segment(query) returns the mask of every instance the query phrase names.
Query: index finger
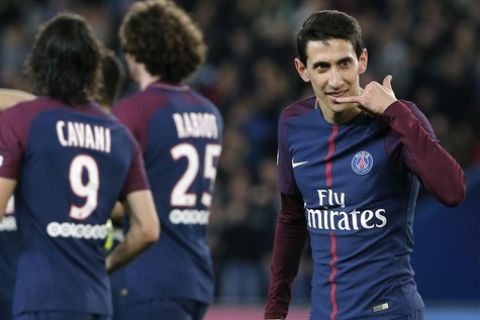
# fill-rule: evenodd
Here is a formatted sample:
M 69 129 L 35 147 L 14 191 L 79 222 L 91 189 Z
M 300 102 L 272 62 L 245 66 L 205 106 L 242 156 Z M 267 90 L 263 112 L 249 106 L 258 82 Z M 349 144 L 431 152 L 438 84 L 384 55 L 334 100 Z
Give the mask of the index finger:
M 361 103 L 361 96 L 348 96 L 344 97 L 332 97 L 333 101 L 337 103 Z

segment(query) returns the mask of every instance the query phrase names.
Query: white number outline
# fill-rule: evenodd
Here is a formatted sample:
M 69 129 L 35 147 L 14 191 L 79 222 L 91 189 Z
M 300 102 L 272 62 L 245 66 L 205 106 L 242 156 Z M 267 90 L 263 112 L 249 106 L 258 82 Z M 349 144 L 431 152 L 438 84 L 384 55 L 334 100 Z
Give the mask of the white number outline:
M 172 190 L 170 197 L 170 202 L 172 206 L 181 207 L 191 207 L 195 205 L 197 197 L 195 193 L 188 193 L 188 190 L 197 176 L 199 168 L 199 158 L 198 153 L 194 146 L 188 143 L 182 143 L 173 147 L 170 151 L 172 158 L 176 161 L 185 157 L 187 160 L 187 168 Z
M 217 172 L 217 168 L 214 164 L 214 159 L 218 159 L 220 157 L 222 148 L 220 144 L 207 144 L 205 148 L 204 174 L 204 179 L 211 179 L 211 185 L 214 185 L 216 177 Z M 212 194 L 205 192 L 202 193 L 201 203 L 208 208 L 211 204 L 212 198 Z
M 188 193 L 188 190 L 198 175 L 200 166 L 199 163 L 199 157 L 197 149 L 192 145 L 188 143 L 182 143 L 172 147 L 171 152 L 172 158 L 176 161 L 184 157 L 187 159 L 187 168 L 172 190 L 170 196 L 170 204 L 174 207 L 194 207 L 197 201 L 197 195 L 193 192 Z M 216 158 L 220 157 L 222 148 L 221 144 L 206 144 L 205 149 L 203 172 L 203 178 L 211 180 L 211 185 L 214 185 L 217 172 L 217 168 L 214 163 Z M 211 204 L 212 198 L 211 194 L 207 192 L 203 192 L 201 199 L 201 203 L 208 208 Z
M 85 198 L 85 202 L 83 206 L 70 205 L 69 216 L 75 220 L 85 220 L 91 215 L 98 205 L 98 191 L 100 186 L 100 182 L 98 165 L 95 159 L 89 155 L 85 154 L 78 155 L 71 161 L 69 171 L 69 179 L 70 187 L 74 194 L 81 198 Z M 83 184 L 82 177 L 84 168 L 87 171 L 88 181 Z

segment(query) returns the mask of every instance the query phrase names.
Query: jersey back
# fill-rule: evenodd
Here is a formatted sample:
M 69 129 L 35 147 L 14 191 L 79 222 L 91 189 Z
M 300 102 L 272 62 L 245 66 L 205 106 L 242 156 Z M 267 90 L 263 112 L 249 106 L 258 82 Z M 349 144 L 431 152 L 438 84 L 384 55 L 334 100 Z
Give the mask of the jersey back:
M 146 90 L 119 103 L 114 110 L 114 114 L 131 130 L 142 146 L 146 170 L 151 186 L 162 227 L 161 240 L 136 260 L 124 268 L 123 282 L 114 294 L 120 292 L 127 293 L 122 287 L 128 288 L 128 293 L 120 298 L 120 303 L 129 304 L 152 298 L 184 298 L 209 303 L 213 296 L 213 279 L 210 252 L 206 242 L 206 233 L 212 194 L 221 147 L 223 123 L 220 113 L 213 104 L 186 86 L 172 86 L 158 83 L 150 86 Z
M 73 108 L 56 101 L 45 98 L 40 98 L 32 102 L 27 102 L 7 111 L 2 115 L 1 124 L 2 138 L 0 142 L 0 153 L 4 160 L 0 172 L 1 176 L 16 179 L 15 204 L 20 241 L 20 249 L 14 299 L 14 313 L 45 311 L 69 311 L 110 315 L 112 312 L 109 280 L 105 268 L 105 252 L 103 246 L 107 231 L 105 224 L 117 199 L 127 192 L 133 185 L 131 177 L 135 155 L 139 156 L 139 151 L 127 129 L 112 117 L 106 114 L 97 106 L 89 105 Z

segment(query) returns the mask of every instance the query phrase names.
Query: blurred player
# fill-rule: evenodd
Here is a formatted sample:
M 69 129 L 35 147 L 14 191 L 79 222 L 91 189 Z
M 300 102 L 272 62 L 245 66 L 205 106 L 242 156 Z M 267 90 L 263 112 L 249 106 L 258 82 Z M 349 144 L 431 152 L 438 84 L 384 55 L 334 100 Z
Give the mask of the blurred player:
M 158 238 L 159 224 L 144 170 L 140 150 L 126 128 L 97 105 L 91 103 L 90 98 L 95 89 L 100 59 L 100 53 L 96 38 L 80 16 L 69 14 L 60 14 L 45 24 L 38 33 L 27 66 L 40 98 L 19 104 L 0 115 L 0 218 L 3 214 L 8 200 L 15 189 L 15 207 L 20 240 L 19 256 L 13 304 L 13 317 L 18 320 L 45 320 L 68 319 L 79 320 L 110 319 L 112 314 L 110 287 L 107 271 L 112 271 L 127 263 Z M 106 257 L 103 245 L 107 231 L 105 224 L 118 197 L 126 198 L 131 208 L 131 227 L 123 243 Z
M 115 311 L 119 319 L 193 320 L 202 319 L 213 296 L 213 281 L 211 255 L 206 242 L 206 233 L 213 188 L 221 146 L 223 123 L 218 110 L 212 103 L 182 83 L 204 61 L 206 49 L 201 33 L 185 12 L 171 1 L 159 1 L 135 2 L 128 12 L 121 26 L 120 36 L 130 71 L 134 79 L 140 86 L 141 92 L 122 101 L 114 107 L 114 113 L 132 132 L 141 144 L 147 173 L 162 226 L 162 240 L 133 263 L 123 269 L 124 288 L 118 290 L 121 307 Z
M 101 66 L 101 83 L 99 87 L 98 94 L 98 101 L 102 107 L 108 110 L 112 109 L 113 105 L 120 94 L 124 81 L 125 77 L 123 67 L 120 61 L 112 51 L 108 49 L 104 48 L 102 51 Z
M 12 310 L 11 310 L 17 263 L 19 246 L 19 239 L 17 231 L 17 226 L 14 209 L 14 201 L 12 196 L 8 202 L 3 219 L 0 220 L 0 296 L 0 320 L 7 320 L 11 319 Z M 0 112 L 20 102 L 34 99 L 36 97 L 23 91 L 9 89 L 0 89 Z
M 296 69 L 303 80 L 311 83 L 315 95 L 295 103 L 283 111 L 280 117 L 278 131 L 278 171 L 282 205 L 275 236 L 271 278 L 265 313 L 265 319 L 282 319 L 286 317 L 291 296 L 291 286 L 297 271 L 300 255 L 309 232 L 314 266 L 311 297 L 312 301 L 311 319 L 423 319 L 423 302 L 417 291 L 409 256 L 413 247 L 412 223 L 419 182 L 445 204 L 452 207 L 463 201 L 465 194 L 465 176 L 457 162 L 440 146 L 426 118 L 412 102 L 396 99 L 391 86 L 391 76 L 386 76 L 382 84 L 373 81 L 364 88 L 360 88 L 359 75 L 366 71 L 368 58 L 366 49 L 362 45 L 360 25 L 353 17 L 337 11 L 321 11 L 312 14 L 304 23 L 297 37 L 298 56 L 295 60 Z

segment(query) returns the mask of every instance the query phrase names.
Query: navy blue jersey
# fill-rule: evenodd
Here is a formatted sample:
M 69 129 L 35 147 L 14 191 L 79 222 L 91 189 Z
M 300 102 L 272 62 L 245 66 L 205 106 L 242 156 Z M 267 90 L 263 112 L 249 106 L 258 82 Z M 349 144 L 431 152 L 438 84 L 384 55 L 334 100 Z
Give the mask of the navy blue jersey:
M 13 309 L 15 313 L 45 311 L 65 311 L 111 315 L 110 286 L 104 263 L 105 253 L 103 246 L 107 231 L 105 224 L 117 199 L 134 191 L 148 189 L 148 184 L 143 167 L 140 149 L 126 128 L 95 105 L 82 105 L 74 108 L 47 98 L 41 98 L 23 103 L 2 113 L 0 120 L 0 153 L 1 159 L 0 176 L 16 180 L 15 207 L 20 243 Z
M 10 319 L 11 315 L 11 309 L 13 294 L 17 263 L 19 246 L 19 240 L 17 232 L 17 227 L 14 209 L 14 200 L 12 196 L 9 201 L 3 218 L 0 222 L 0 275 L 0 319 Z
M 420 177 L 427 187 L 434 181 L 417 162 L 418 153 L 410 146 L 413 141 L 404 138 L 404 132 L 412 131 L 418 145 L 427 146 L 424 151 L 434 150 L 445 155 L 445 151 L 439 147 L 429 123 L 416 106 L 409 102 L 398 102 L 391 106 L 384 116 L 372 117 L 362 112 L 349 122 L 342 124 L 332 124 L 325 121 L 320 110 L 315 107 L 315 96 L 294 104 L 282 112 L 279 123 L 279 189 L 284 196 L 300 203 L 285 207 L 279 223 L 292 230 L 296 225 L 308 230 L 314 264 L 312 283 L 312 302 L 311 319 L 393 319 L 407 315 L 424 306 L 416 286 L 410 260 L 413 243 L 412 224 Z M 282 291 L 279 278 L 283 277 L 281 267 L 286 262 L 287 252 L 282 259 L 279 252 L 272 265 L 273 275 L 269 293 Z M 285 295 L 273 295 L 267 306 L 267 314 L 275 314 L 275 309 L 281 310 L 282 301 L 273 301 Z M 461 189 L 463 173 L 458 165 L 453 160 L 453 175 L 458 173 L 458 186 L 451 190 Z M 388 121 L 400 121 L 411 128 L 403 131 Z M 292 223 L 298 207 L 304 212 L 304 218 Z M 281 226 L 277 228 L 277 237 L 287 236 L 287 232 Z M 448 162 L 452 157 L 445 157 L 445 161 L 440 157 L 436 160 L 425 157 L 428 161 Z M 294 230 L 299 239 L 304 239 L 302 231 Z M 445 183 L 438 183 L 437 191 L 441 188 L 447 189 Z M 282 247 L 281 240 L 276 240 L 276 247 Z
M 213 296 L 213 279 L 210 252 L 206 242 L 206 231 L 213 188 L 221 146 L 223 125 L 221 115 L 214 105 L 187 86 L 177 86 L 155 83 L 143 91 L 120 102 L 114 109 L 114 113 L 132 132 L 141 144 L 147 173 L 162 228 L 161 240 L 141 256 L 123 269 L 123 279 L 126 290 L 121 303 L 130 304 L 153 298 L 184 298 L 209 303 Z

